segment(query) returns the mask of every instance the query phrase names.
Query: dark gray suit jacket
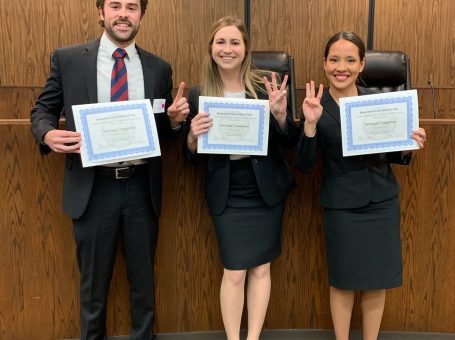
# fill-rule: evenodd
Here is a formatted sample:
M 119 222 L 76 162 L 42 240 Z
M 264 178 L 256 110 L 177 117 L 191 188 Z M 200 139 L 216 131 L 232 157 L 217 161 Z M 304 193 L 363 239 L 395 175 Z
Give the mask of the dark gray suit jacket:
M 298 134 L 298 129 L 293 120 L 292 115 L 288 112 L 286 124 L 286 131 L 282 131 L 279 127 L 277 122 L 272 114 L 270 114 L 270 123 L 268 147 L 268 152 L 267 156 L 250 156 L 259 191 L 266 204 L 272 206 L 282 201 L 295 185 L 294 180 L 288 165 L 285 160 L 283 155 L 284 149 L 291 147 L 297 142 Z M 229 155 L 207 155 L 206 180 L 206 197 L 210 211 L 214 214 L 221 214 L 227 203 L 229 188 L 229 184 L 230 162 Z M 200 87 L 192 87 L 189 93 L 188 98 L 190 110 L 187 121 L 186 132 L 188 133 L 191 120 L 199 111 L 199 103 Z M 192 155 L 184 143 L 184 151 L 188 159 L 194 160 L 197 155 Z M 268 99 L 266 94 L 258 92 L 259 99 Z
M 306 137 L 303 132 L 303 119 L 302 123 L 302 133 L 297 147 L 295 160 L 298 168 L 303 172 L 309 172 L 317 162 L 317 154 L 318 144 L 322 156 L 323 164 L 323 180 L 320 197 L 321 204 L 326 208 L 340 209 L 357 208 L 367 205 L 370 201 L 379 202 L 396 196 L 399 191 L 399 186 L 390 166 L 390 163 L 409 164 L 412 155 L 402 157 L 401 152 L 383 153 L 358 156 L 343 157 L 339 106 L 326 90 L 322 98 L 323 113 L 317 124 L 317 132 L 315 137 L 311 138 Z M 364 90 L 359 88 L 359 95 L 366 94 Z
M 75 125 L 71 105 L 97 103 L 97 56 L 99 45 L 99 39 L 88 43 L 56 49 L 53 54 L 51 66 L 51 73 L 31 113 L 31 126 L 34 137 L 40 145 L 40 150 L 43 155 L 51 151 L 48 146 L 41 144 L 44 136 L 48 131 L 58 128 L 61 114 L 66 118 L 66 124 L 65 129 L 75 131 Z M 92 190 L 95 172 L 95 168 L 82 168 L 80 154 L 66 154 L 63 191 L 63 209 L 73 220 L 82 216 L 87 206 Z M 156 56 L 136 46 L 143 67 L 145 98 L 152 100 L 156 98 L 166 98 L 166 110 L 172 103 L 172 69 L 168 63 Z M 159 217 L 161 202 L 161 157 L 147 158 L 149 168 L 150 188 L 154 211 Z M 172 134 L 172 130 L 166 113 L 155 115 L 159 135 Z

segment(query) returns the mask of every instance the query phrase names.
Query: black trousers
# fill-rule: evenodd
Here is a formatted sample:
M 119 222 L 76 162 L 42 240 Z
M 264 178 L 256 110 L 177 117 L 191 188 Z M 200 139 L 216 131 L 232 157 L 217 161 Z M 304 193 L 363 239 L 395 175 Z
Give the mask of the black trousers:
M 147 165 L 137 166 L 137 169 L 129 179 L 116 179 L 105 174 L 97 173 L 92 193 L 88 207 L 81 218 L 73 221 L 75 238 L 77 249 L 77 257 L 80 274 L 80 308 L 81 340 L 107 339 L 106 330 L 106 309 L 108 292 L 112 276 L 117 245 L 120 241 L 126 262 L 128 279 L 130 287 L 131 320 L 132 322 L 131 339 L 149 340 L 153 338 L 155 311 L 154 286 L 154 258 L 158 233 L 158 220 L 153 211 L 150 195 Z

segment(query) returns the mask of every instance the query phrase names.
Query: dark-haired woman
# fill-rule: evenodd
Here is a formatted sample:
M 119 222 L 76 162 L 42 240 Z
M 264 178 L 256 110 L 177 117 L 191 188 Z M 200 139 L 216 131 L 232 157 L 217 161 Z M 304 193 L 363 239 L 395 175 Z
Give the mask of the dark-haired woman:
M 324 208 L 324 218 L 329 276 L 331 313 L 337 340 L 348 340 L 355 291 L 361 291 L 362 329 L 364 340 L 377 340 L 385 302 L 386 289 L 402 286 L 402 267 L 400 229 L 399 187 L 389 163 L 410 164 L 411 152 L 396 152 L 347 157 L 342 156 L 339 98 L 365 94 L 356 85 L 356 79 L 366 63 L 364 42 L 353 32 L 340 32 L 333 36 L 326 45 L 324 57 L 324 68 L 329 84 L 328 90 L 324 91 L 321 84 L 317 93 L 313 81 L 306 84 L 306 97 L 302 106 L 304 117 L 302 132 L 296 152 L 296 163 L 301 172 L 309 172 L 314 166 L 317 159 L 318 147 L 323 161 L 323 181 L 321 190 L 320 201 Z M 412 137 L 422 149 L 426 137 L 425 130 L 421 128 L 412 133 Z

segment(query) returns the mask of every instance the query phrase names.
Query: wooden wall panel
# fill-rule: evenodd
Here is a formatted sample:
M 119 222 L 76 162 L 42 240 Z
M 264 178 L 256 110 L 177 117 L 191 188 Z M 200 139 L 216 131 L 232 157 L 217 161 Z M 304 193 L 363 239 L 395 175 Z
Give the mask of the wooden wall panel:
M 48 74 L 50 53 L 56 48 L 89 40 L 100 34 L 101 30 L 97 22 L 98 17 L 94 0 L 80 0 L 76 1 L 58 0 L 53 1 L 41 0 L 24 0 L 11 2 L 5 1 L 0 1 L 0 14 L 3 19 L 0 25 L 0 49 L 1 53 L 0 64 L 0 85 L 14 85 L 35 86 L 43 84 Z
M 61 210 L 60 202 L 62 181 L 63 159 L 60 155 L 40 156 L 31 135 L 28 120 L 0 120 L 0 142 L 3 146 L 0 174 L 5 180 L 0 183 L 0 205 L 4 213 L 0 220 L 0 337 L 6 339 L 49 339 L 78 337 L 78 274 L 71 223 Z M 397 176 L 402 185 L 401 199 L 404 270 L 404 287 L 389 291 L 382 328 L 386 330 L 441 332 L 455 332 L 455 293 L 451 287 L 455 276 L 455 216 L 455 186 L 452 179 L 455 159 L 455 121 L 422 120 L 429 137 L 425 148 L 417 153 L 410 167 L 395 167 Z M 180 140 L 162 141 L 164 183 L 163 207 L 156 261 L 157 329 L 160 333 L 223 329 L 219 305 L 219 288 L 222 272 L 214 230 L 203 196 L 204 168 L 202 164 L 190 165 L 183 160 Z M 321 176 L 319 167 L 313 172 L 307 175 L 296 173 L 298 187 L 288 198 L 283 226 L 283 253 L 272 265 L 272 293 L 265 328 L 331 329 L 321 207 L 317 204 Z M 129 329 L 128 286 L 123 258 L 119 254 L 111 287 L 108 314 L 108 330 L 111 335 L 127 334 Z M 352 328 L 360 328 L 359 306 L 356 304 Z
M 455 237 L 454 232 L 455 214 L 453 213 L 455 204 L 455 187 L 452 180 L 455 167 L 455 121 L 442 121 L 422 120 L 421 125 L 426 128 L 428 139 L 424 150 L 418 152 L 411 167 L 396 167 L 395 169 L 402 187 L 401 198 L 402 233 L 404 268 L 404 281 L 403 288 L 391 290 L 388 300 L 383 324 L 385 329 L 400 329 L 427 332 L 437 328 L 442 332 L 454 332 L 455 318 L 455 294 L 452 283 L 455 278 Z
M 138 37 L 138 44 L 167 60 L 173 66 L 175 87 L 178 87 L 179 81 L 185 81 L 189 86 L 200 83 L 200 66 L 206 53 L 207 41 L 212 23 L 225 15 L 234 15 L 240 18 L 244 18 L 244 0 L 212 0 L 208 1 L 200 0 L 151 0 Z
M 294 56 L 295 62 L 297 87 L 304 88 L 305 82 L 313 79 L 318 82 L 327 83 L 323 71 L 323 54 L 326 42 L 335 33 L 342 30 L 353 30 L 366 40 L 368 19 L 368 0 L 338 0 L 328 1 L 306 0 L 251 0 L 251 37 L 253 49 L 258 50 L 283 50 Z
M 0 1 L 0 14 L 4 19 L 0 24 L 0 85 L 42 86 L 49 73 L 49 55 L 55 48 L 84 42 L 99 37 L 102 31 L 98 23 L 98 14 L 94 0 L 80 0 L 76 1 L 58 0 L 53 1 L 43 0 L 24 0 L 11 3 Z M 205 51 L 206 41 L 212 23 L 220 17 L 230 14 L 243 18 L 243 0 L 212 0 L 208 2 L 201 0 L 150 0 L 137 39 L 138 44 L 169 61 L 175 70 L 174 82 L 184 81 L 191 85 L 199 82 L 201 59 Z
M 455 45 L 455 32 L 453 22 L 455 14 L 455 7 L 452 0 L 442 0 L 438 1 L 428 0 L 376 0 L 374 45 L 375 49 L 403 50 L 411 57 L 412 67 L 412 85 L 426 88 L 428 79 L 432 81 L 434 87 L 455 87 L 455 59 L 454 55 Z
M 38 96 L 41 91 L 42 87 L 22 87 L 8 86 L 4 87 L 0 86 L 0 119 L 28 119 L 32 108 Z

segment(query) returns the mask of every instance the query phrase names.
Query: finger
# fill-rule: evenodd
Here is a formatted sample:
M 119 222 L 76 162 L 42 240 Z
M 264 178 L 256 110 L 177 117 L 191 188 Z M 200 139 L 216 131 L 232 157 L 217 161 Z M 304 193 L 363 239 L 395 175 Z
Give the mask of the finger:
M 181 82 L 178 89 L 176 96 L 174 100 L 174 102 L 180 100 L 182 98 L 185 86 L 185 83 L 183 82 Z
M 311 80 L 310 83 L 310 92 L 311 98 L 314 98 L 315 96 L 315 85 L 313 80 Z
M 321 84 L 320 83 L 318 92 L 317 97 L 317 99 L 320 101 L 322 99 L 323 93 L 323 85 Z
M 264 76 L 263 79 L 264 84 L 266 88 L 268 95 L 269 93 L 269 96 L 272 91 L 271 86 L 267 78 L 267 77 Z
M 272 72 L 272 88 L 273 90 L 277 90 L 278 89 L 277 84 L 276 77 L 276 73 L 274 72 Z
M 189 104 L 187 103 L 186 98 L 182 98 L 176 102 L 175 103 L 175 107 L 173 109 L 176 111 L 181 111 L 186 109 L 189 108 Z
M 277 101 L 281 100 L 281 99 L 286 97 L 287 92 L 286 90 L 282 90 L 279 94 L 278 96 L 278 100 Z
M 306 86 L 306 98 L 309 98 L 310 96 L 310 83 L 307 82 L 305 86 Z
M 65 130 L 59 130 L 62 131 L 61 137 L 79 137 L 81 136 L 80 132 Z
M 282 91 L 286 89 L 288 79 L 288 75 L 285 75 L 285 76 L 282 83 L 280 87 L 281 92 Z

